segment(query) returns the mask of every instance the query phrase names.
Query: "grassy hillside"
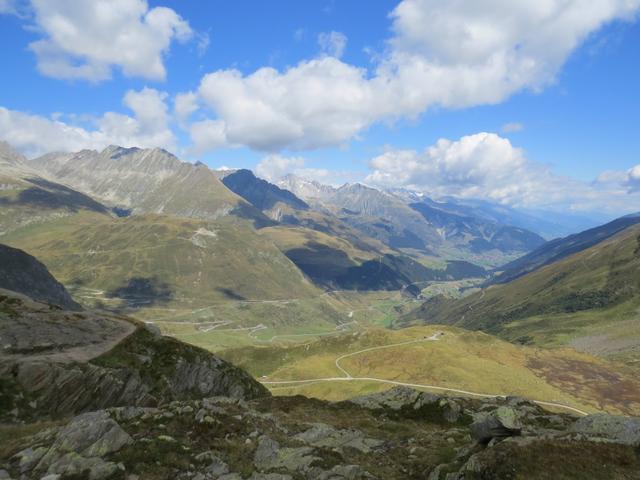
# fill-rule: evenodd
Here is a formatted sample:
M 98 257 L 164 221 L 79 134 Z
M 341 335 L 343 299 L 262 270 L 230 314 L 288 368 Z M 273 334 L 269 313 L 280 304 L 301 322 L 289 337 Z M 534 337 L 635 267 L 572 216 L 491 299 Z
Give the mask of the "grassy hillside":
M 23 167 L 10 166 L 2 163 L 2 158 L 0 158 L 0 238 L 5 234 L 31 224 L 36 224 L 63 217 L 70 216 L 80 211 L 99 213 L 109 217 L 109 210 L 103 205 L 89 197 L 65 186 L 40 178 L 28 169 Z
M 405 316 L 397 325 L 414 324 L 418 322 L 445 323 L 497 334 L 512 341 L 545 345 L 572 345 L 585 351 L 626 360 L 632 364 L 640 360 L 640 274 L 640 226 L 633 226 L 611 238 L 563 260 L 546 266 L 506 284 L 492 286 L 460 300 L 453 300 L 442 297 L 434 297 L 417 310 Z
M 622 217 L 600 226 L 572 235 L 550 241 L 527 254 L 499 268 L 502 272 L 493 279 L 493 283 L 506 283 L 550 263 L 559 261 L 573 254 L 578 253 L 599 243 L 636 224 L 640 223 L 640 214 L 635 214 Z
M 1 238 L 5 243 L 20 248 L 41 258 L 55 276 L 90 303 L 91 299 L 128 310 L 165 309 L 168 316 L 173 308 L 193 310 L 228 301 L 257 301 L 313 298 L 321 294 L 274 245 L 258 235 L 248 224 L 228 218 L 215 221 L 208 221 L 153 215 L 144 215 L 118 219 L 92 214 L 80 214 L 53 222 L 28 226 Z
M 246 369 L 263 381 L 281 381 L 344 377 L 345 373 L 336 366 L 336 360 L 346 354 L 372 349 L 339 360 L 339 365 L 353 377 L 376 378 L 416 384 L 438 386 L 480 393 L 523 396 L 537 400 L 561 403 L 588 411 L 603 411 L 640 414 L 640 380 L 629 370 L 601 359 L 569 349 L 545 350 L 515 345 L 480 332 L 472 332 L 452 327 L 428 326 L 393 331 L 378 329 L 326 338 L 294 346 L 258 346 L 227 350 L 219 353 L 222 357 Z M 318 381 L 294 385 L 269 385 L 273 392 L 279 394 L 300 394 L 328 399 L 344 399 L 355 395 L 390 388 L 387 384 L 355 380 L 351 381 Z M 427 340 L 438 331 L 445 333 L 437 340 Z M 402 345 L 380 349 L 374 347 L 392 345 L 398 343 Z

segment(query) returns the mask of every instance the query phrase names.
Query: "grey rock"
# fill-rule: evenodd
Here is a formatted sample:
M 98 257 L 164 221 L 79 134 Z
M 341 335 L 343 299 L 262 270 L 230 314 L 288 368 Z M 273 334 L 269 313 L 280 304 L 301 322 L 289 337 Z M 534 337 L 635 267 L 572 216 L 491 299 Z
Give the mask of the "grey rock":
M 283 469 L 291 471 L 304 471 L 308 469 L 314 461 L 319 460 L 319 458 L 312 455 L 313 449 L 309 447 L 291 448 L 287 447 L 281 448 L 279 443 L 266 436 L 260 437 L 258 447 L 254 455 L 254 465 L 260 470 Z
M 404 408 L 410 408 L 417 410 L 424 406 L 438 402 L 441 397 L 427 393 L 418 391 L 407 387 L 398 386 L 391 389 L 378 393 L 356 397 L 350 400 L 352 402 L 364 408 L 376 410 L 379 409 L 389 409 L 398 411 Z
M 18 467 L 21 473 L 29 472 L 39 463 L 42 458 L 47 452 L 48 448 L 43 447 L 39 447 L 33 448 L 29 447 L 15 455 L 14 458 L 18 463 Z
M 490 412 L 482 412 L 475 415 L 474 420 L 470 427 L 472 437 L 481 443 L 487 443 L 494 438 L 499 439 L 518 435 L 522 432 L 522 427 L 518 411 L 512 407 L 502 406 Z
M 293 478 L 291 475 L 274 473 L 270 473 L 266 474 L 262 473 L 254 473 L 249 478 L 249 480 L 292 480 Z
M 325 424 L 318 423 L 313 425 L 311 428 L 293 437 L 294 439 L 310 445 L 318 447 L 341 448 L 348 447 L 356 449 L 364 453 L 368 453 L 384 444 L 384 441 L 366 437 L 363 432 L 353 429 L 347 429 L 339 430 Z
M 119 450 L 126 445 L 133 442 L 130 436 L 110 417 L 106 411 L 98 411 L 84 414 L 74 418 L 66 425 L 58 429 L 52 444 L 47 448 L 26 449 L 16 455 L 21 471 L 26 472 L 40 472 L 48 474 L 73 475 L 88 471 L 90 480 L 96 480 L 107 478 L 119 470 L 119 466 L 114 463 L 105 461 L 102 457 Z
M 218 457 L 214 455 L 210 460 L 211 463 L 205 468 L 204 472 L 209 475 L 216 477 L 229 473 L 229 469 L 227 464 Z
M 146 415 L 157 415 L 160 411 L 159 409 L 150 407 L 135 407 L 132 406 L 128 407 L 118 407 L 112 408 L 108 410 L 112 417 L 117 421 L 125 421 L 143 417 Z
M 314 480 L 353 480 L 374 479 L 374 477 L 358 465 L 337 465 L 329 470 L 325 470 L 317 469 L 317 472 L 308 476 Z
M 10 480 L 11 477 L 7 471 L 3 469 L 0 469 L 0 480 Z
M 572 426 L 570 430 L 574 432 L 584 434 L 593 437 L 602 437 L 618 443 L 635 446 L 640 445 L 640 418 L 636 418 L 610 415 L 604 414 L 595 414 L 586 416 L 577 420 Z

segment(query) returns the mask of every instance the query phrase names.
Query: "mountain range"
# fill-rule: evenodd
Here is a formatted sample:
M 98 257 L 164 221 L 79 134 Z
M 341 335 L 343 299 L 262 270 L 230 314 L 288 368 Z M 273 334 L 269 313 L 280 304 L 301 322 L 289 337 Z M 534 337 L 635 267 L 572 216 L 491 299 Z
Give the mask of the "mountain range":
M 430 478 L 571 478 L 576 471 L 589 471 L 589 478 L 633 478 L 638 470 L 639 422 L 639 399 L 640 216 L 627 216 L 604 225 L 550 241 L 523 226 L 533 218 L 510 209 L 458 199 L 434 200 L 411 191 L 382 191 L 359 183 L 335 188 L 289 176 L 273 185 L 247 170 L 216 172 L 201 164 L 186 164 L 164 150 L 113 147 L 70 154 L 50 154 L 30 161 L 1 144 L 0 161 L 0 478 L 142 478 L 311 479 Z M 412 389 L 446 391 L 446 397 Z

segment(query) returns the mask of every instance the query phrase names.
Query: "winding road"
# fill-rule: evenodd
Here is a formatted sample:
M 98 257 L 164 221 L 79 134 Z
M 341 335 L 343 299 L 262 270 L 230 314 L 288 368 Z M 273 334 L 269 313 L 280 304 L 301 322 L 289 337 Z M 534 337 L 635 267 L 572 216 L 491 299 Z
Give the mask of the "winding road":
M 275 388 L 286 388 L 289 384 L 291 387 L 323 382 L 365 381 L 381 383 L 398 386 L 404 386 L 408 387 L 451 392 L 469 396 L 485 398 L 504 398 L 506 395 L 500 395 L 474 392 L 465 390 L 434 385 L 410 383 L 372 377 L 353 377 L 345 368 L 340 365 L 341 360 L 367 352 L 429 341 L 437 341 L 444 333 L 438 332 L 431 336 L 414 340 L 364 349 L 339 356 L 335 360 L 335 366 L 345 376 L 339 377 L 334 377 L 318 378 L 299 380 L 288 380 L 274 381 L 260 380 L 260 383 L 267 385 L 282 385 Z M 585 416 L 589 413 L 573 407 L 559 403 L 533 400 L 538 405 L 563 409 Z

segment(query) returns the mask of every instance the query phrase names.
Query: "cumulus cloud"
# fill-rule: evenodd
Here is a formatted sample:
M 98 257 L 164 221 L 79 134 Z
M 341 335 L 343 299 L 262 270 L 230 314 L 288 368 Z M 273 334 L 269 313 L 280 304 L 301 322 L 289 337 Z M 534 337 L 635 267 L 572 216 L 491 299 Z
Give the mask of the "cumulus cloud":
M 179 123 L 185 124 L 191 115 L 198 110 L 198 96 L 193 92 L 178 93 L 174 99 L 174 113 Z
M 318 35 L 318 43 L 323 53 L 336 58 L 340 58 L 343 56 L 347 43 L 347 37 L 343 33 L 335 31 L 323 32 Z
M 38 69 L 42 74 L 56 78 L 71 79 L 77 78 L 100 82 L 111 77 L 113 67 L 119 67 L 125 75 L 141 77 L 156 80 L 163 80 L 166 75 L 163 59 L 173 40 L 184 42 L 194 35 L 188 23 L 173 10 L 165 7 L 150 8 L 145 0 L 32 0 L 36 25 L 45 37 L 30 44 L 30 49 L 37 55 Z
M 624 190 L 605 184 L 604 180 L 598 184 L 588 184 L 554 174 L 550 169 L 527 158 L 523 150 L 512 145 L 510 141 L 494 133 L 482 132 L 455 140 L 441 139 L 421 152 L 413 150 L 390 150 L 370 161 L 371 172 L 364 181 L 382 187 L 404 187 L 421 191 L 437 197 L 450 195 L 467 198 L 482 198 L 513 206 L 592 211 L 607 208 L 616 211 L 628 211 L 628 196 Z M 605 178 L 613 178 L 609 172 Z
M 370 114 L 362 109 L 362 105 L 370 104 L 375 96 L 365 77 L 365 71 L 341 62 L 333 57 L 325 57 L 302 63 L 289 69 L 283 74 L 272 68 L 262 68 L 247 77 L 237 70 L 224 70 L 205 75 L 198 89 L 199 95 L 203 102 L 216 112 L 220 120 L 225 122 L 229 143 L 247 145 L 258 150 L 274 151 L 288 146 L 298 149 L 316 148 L 322 146 L 335 145 L 353 136 L 373 120 Z
M 58 118 L 49 118 L 0 107 L 0 137 L 28 156 L 34 156 L 53 151 L 76 151 L 86 148 L 101 149 L 111 144 L 126 146 L 176 148 L 176 140 L 169 124 L 170 119 L 166 104 L 166 93 L 147 88 L 138 91 L 130 90 L 124 96 L 123 103 L 133 112 L 132 116 L 114 112 L 108 112 L 92 121 L 92 129 L 62 121 Z
M 633 167 L 627 171 L 626 178 L 624 183 L 628 188 L 630 192 L 640 192 L 640 164 Z
M 203 120 L 192 123 L 189 130 L 192 142 L 192 146 L 190 150 L 197 155 L 199 155 L 207 151 L 214 150 L 220 147 L 228 145 L 226 130 L 226 126 L 224 122 L 217 120 Z
M 640 7 L 640 0 L 527 0 L 515 2 L 507 0 L 490 0 L 479 2 L 432 0 L 403 0 L 390 15 L 393 33 L 372 71 L 339 61 L 343 43 L 338 35 L 324 34 L 320 42 L 325 46 L 325 54 L 281 71 L 270 68 L 262 68 L 246 75 L 236 70 L 220 70 L 204 75 L 198 93 L 216 118 L 225 123 L 229 140 L 258 150 L 277 151 L 285 147 L 293 149 L 309 149 L 339 144 L 355 137 L 374 122 L 389 121 L 404 117 L 414 118 L 431 107 L 460 108 L 500 102 L 522 89 L 539 89 L 552 82 L 567 58 L 586 37 L 610 21 L 631 19 Z

